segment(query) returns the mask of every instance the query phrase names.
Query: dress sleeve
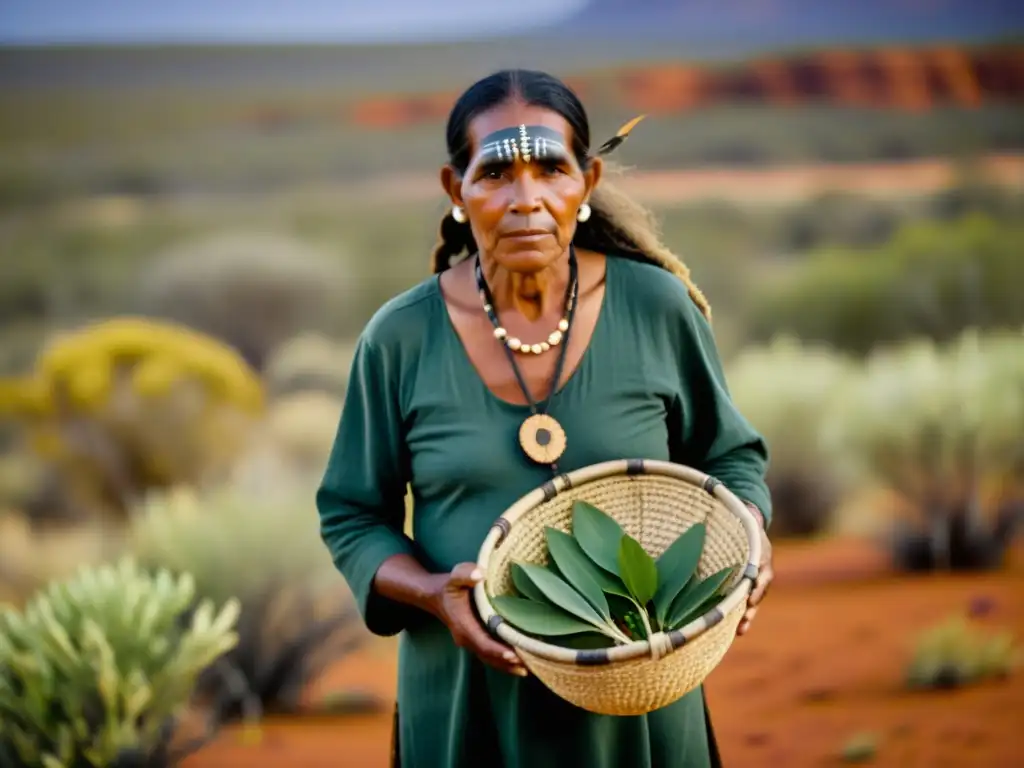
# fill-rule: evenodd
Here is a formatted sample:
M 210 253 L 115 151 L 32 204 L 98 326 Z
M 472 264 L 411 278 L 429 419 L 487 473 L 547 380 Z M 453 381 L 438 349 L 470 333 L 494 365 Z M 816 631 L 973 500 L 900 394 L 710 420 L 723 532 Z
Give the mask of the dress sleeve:
M 398 554 L 414 554 L 413 542 L 403 533 L 406 480 L 402 421 L 398 393 L 398 374 L 396 367 L 378 347 L 364 336 L 357 345 L 341 416 L 327 466 L 316 497 L 322 539 L 328 548 L 335 564 L 349 585 L 368 630 L 379 635 L 394 635 L 403 629 L 412 609 L 377 594 L 372 587 L 376 572 L 384 561 Z
M 691 302 L 687 301 L 687 309 L 681 329 L 679 368 L 681 385 L 672 410 L 672 435 L 671 454 L 674 461 L 692 466 L 720 480 L 741 500 L 757 508 L 762 514 L 766 528 L 770 525 L 772 517 L 772 501 L 765 478 L 770 453 L 765 440 L 736 407 L 729 392 L 721 360 L 709 323 Z

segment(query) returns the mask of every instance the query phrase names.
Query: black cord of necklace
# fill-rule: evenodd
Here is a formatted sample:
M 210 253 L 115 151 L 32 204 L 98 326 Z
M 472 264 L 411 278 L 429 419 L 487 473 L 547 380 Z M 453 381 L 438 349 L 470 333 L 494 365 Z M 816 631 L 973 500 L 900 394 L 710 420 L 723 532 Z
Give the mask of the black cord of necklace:
M 548 395 L 543 402 L 544 410 L 539 412 L 545 413 L 557 391 L 564 368 L 578 297 L 578 267 L 574 244 L 570 244 L 569 264 L 570 276 L 567 288 L 565 302 L 568 306 L 567 327 L 561 342 L 561 348 Z M 538 405 L 534 400 L 515 360 L 515 354 L 504 341 L 502 345 L 508 358 L 514 374 L 533 414 L 538 414 Z M 496 312 L 494 300 L 486 281 L 483 277 L 479 254 L 478 253 L 475 266 L 478 288 L 483 294 L 488 305 L 492 306 L 492 311 L 487 314 L 496 328 L 500 326 Z

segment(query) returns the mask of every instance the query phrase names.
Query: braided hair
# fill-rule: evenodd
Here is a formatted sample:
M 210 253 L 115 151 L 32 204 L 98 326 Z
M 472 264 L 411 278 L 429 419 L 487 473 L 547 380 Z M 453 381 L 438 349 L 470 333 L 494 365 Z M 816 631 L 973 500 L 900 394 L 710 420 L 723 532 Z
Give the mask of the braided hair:
M 468 127 L 474 116 L 513 99 L 520 99 L 527 104 L 552 110 L 564 117 L 573 129 L 573 153 L 583 168 L 590 162 L 590 126 L 584 107 L 574 92 L 560 80 L 544 72 L 515 69 L 499 71 L 473 84 L 460 97 L 452 109 L 447 123 L 446 138 L 450 164 L 463 174 L 470 162 Z M 578 223 L 574 241 L 579 248 L 610 254 L 656 265 L 676 275 L 686 286 L 690 296 L 704 316 L 710 320 L 711 312 L 709 302 L 692 280 L 689 267 L 661 241 L 658 224 L 652 212 L 631 198 L 620 189 L 602 180 L 589 199 L 592 213 L 588 221 Z M 445 271 L 459 256 L 475 254 L 477 246 L 470 227 L 455 221 L 450 210 L 440 221 L 438 240 L 432 252 L 431 267 L 434 274 Z M 600 148 L 599 155 L 611 151 L 623 141 L 636 119 Z

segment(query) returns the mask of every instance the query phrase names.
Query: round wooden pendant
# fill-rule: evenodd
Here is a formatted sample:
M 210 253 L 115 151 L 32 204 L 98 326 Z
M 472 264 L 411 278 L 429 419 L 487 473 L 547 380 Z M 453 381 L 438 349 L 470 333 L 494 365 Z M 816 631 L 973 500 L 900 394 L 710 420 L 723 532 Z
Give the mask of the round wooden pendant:
M 545 414 L 534 414 L 525 420 L 521 426 L 519 433 L 519 441 L 524 451 L 530 459 L 538 463 L 547 464 L 552 464 L 560 458 L 566 447 L 566 435 L 560 424 L 553 418 Z

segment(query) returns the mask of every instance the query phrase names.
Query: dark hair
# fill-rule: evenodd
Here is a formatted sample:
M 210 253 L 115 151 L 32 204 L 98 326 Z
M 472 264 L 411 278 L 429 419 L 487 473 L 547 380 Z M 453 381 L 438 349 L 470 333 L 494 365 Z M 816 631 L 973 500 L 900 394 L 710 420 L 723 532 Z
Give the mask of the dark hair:
M 477 115 L 513 100 L 550 110 L 562 116 L 572 128 L 574 153 L 582 168 L 590 162 L 590 124 L 585 108 L 576 94 L 562 81 L 548 73 L 532 70 L 510 69 L 496 72 L 474 83 L 458 98 L 450 113 L 446 130 L 446 137 L 449 162 L 458 172 L 465 172 L 470 160 L 468 132 L 469 124 Z M 603 180 L 590 199 L 592 213 L 588 222 L 578 224 L 574 242 L 580 248 L 655 264 L 672 272 L 685 282 L 693 299 L 704 314 L 710 319 L 710 308 L 705 297 L 693 283 L 686 265 L 660 242 L 655 219 L 649 211 Z M 477 249 L 470 227 L 456 222 L 449 210 L 440 223 L 439 238 L 432 255 L 432 271 L 437 274 L 448 268 L 452 259 L 465 253 L 474 254 Z

